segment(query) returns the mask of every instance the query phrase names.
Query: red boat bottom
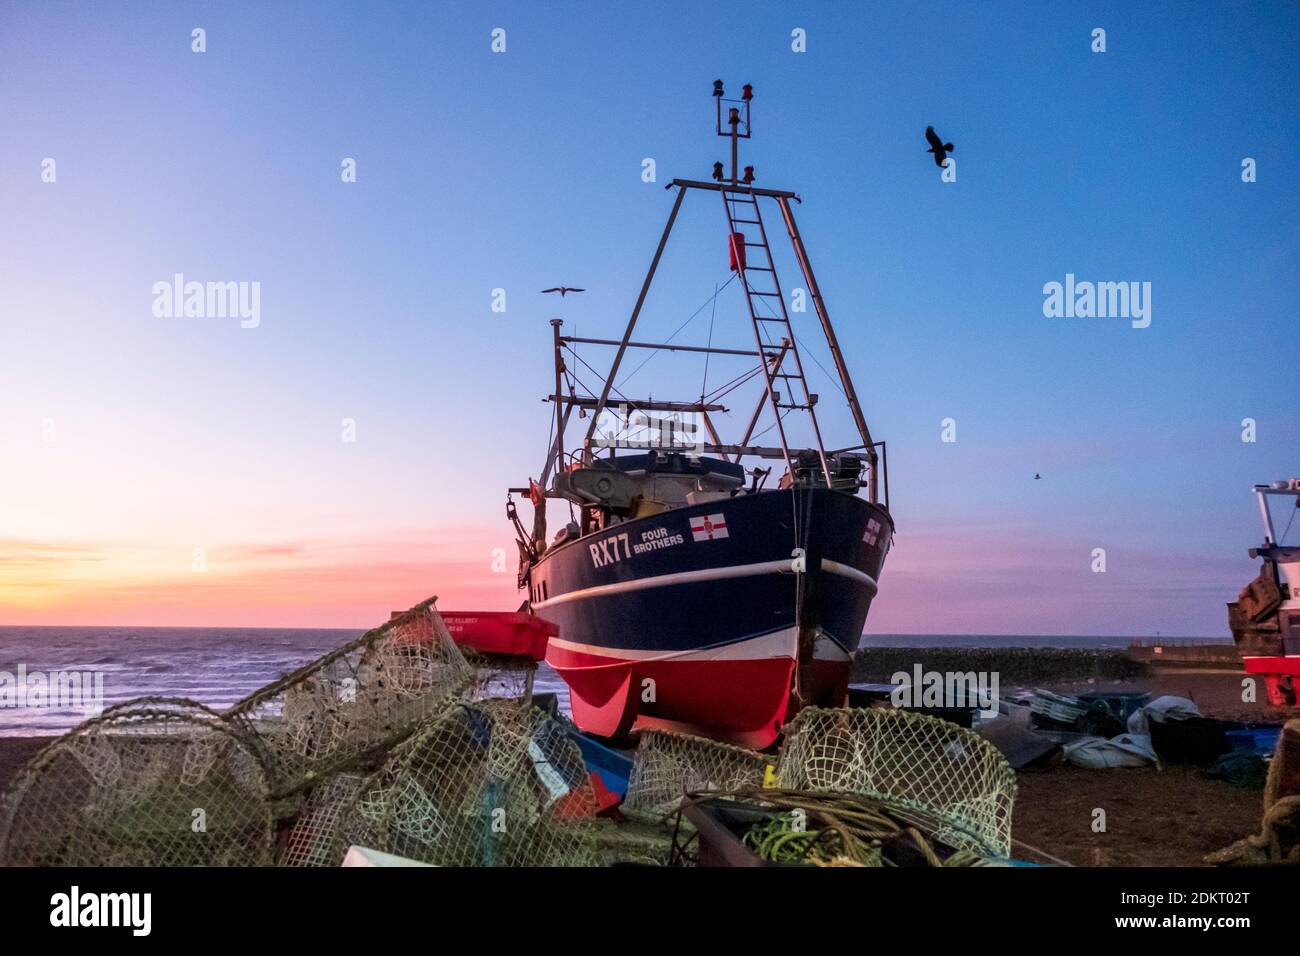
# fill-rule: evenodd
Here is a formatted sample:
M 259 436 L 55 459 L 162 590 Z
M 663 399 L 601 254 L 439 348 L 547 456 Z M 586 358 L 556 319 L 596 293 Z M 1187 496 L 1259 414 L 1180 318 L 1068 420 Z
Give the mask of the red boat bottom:
M 570 686 L 573 718 L 580 729 L 604 737 L 620 737 L 633 729 L 662 728 L 697 734 L 760 750 L 775 741 L 787 714 L 795 664 L 792 638 L 782 632 L 715 649 L 684 652 L 668 652 L 636 658 L 620 657 L 617 649 L 589 648 L 553 638 L 546 660 Z M 783 645 L 789 646 L 789 654 L 757 656 Z
M 1276 656 L 1274 657 L 1247 657 L 1243 659 L 1244 670 L 1249 673 L 1262 675 L 1265 679 L 1267 695 L 1271 705 L 1280 707 L 1293 706 L 1296 700 L 1296 684 L 1300 677 L 1300 656 Z

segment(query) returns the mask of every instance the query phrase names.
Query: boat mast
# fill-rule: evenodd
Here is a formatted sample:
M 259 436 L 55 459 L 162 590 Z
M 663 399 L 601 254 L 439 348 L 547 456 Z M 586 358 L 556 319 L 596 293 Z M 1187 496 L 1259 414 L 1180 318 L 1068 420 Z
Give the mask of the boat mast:
M 558 317 L 550 320 L 553 329 L 555 378 L 555 439 L 553 453 L 549 458 L 540 482 L 544 490 L 549 476 L 547 473 L 553 464 L 557 472 L 563 471 L 564 439 L 564 430 L 571 405 L 561 402 L 564 366 L 560 330 L 564 322 Z
M 873 502 L 877 501 L 879 489 L 878 466 L 878 455 L 835 333 L 788 199 L 782 197 L 777 199 L 800 269 L 804 277 L 840 379 L 840 383 L 855 423 L 862 439 L 862 448 L 868 460 L 868 499 Z
M 1281 543 L 1277 539 L 1269 502 L 1269 496 L 1288 497 L 1295 499 L 1296 508 L 1300 510 L 1300 479 L 1293 478 L 1287 481 L 1279 482 L 1272 485 L 1258 484 L 1253 486 L 1253 490 L 1256 495 L 1265 531 L 1265 548 L 1271 548 Z
M 722 162 L 714 163 L 713 182 L 675 179 L 664 188 L 676 188 L 676 197 L 623 334 L 620 340 L 582 338 L 555 333 L 556 349 L 581 343 L 618 347 L 598 399 L 585 399 L 561 395 L 563 359 L 557 356 L 557 384 L 553 399 L 557 404 L 557 440 L 551 460 L 558 463 L 563 452 L 562 433 L 568 410 L 576 403 L 592 413 L 579 450 L 583 465 L 590 465 L 595 458 L 595 433 L 602 414 L 609 405 L 617 375 L 629 348 L 751 356 L 757 358 L 767 385 L 740 445 L 722 444 L 707 413 L 726 409 L 702 403 L 658 403 L 619 399 L 633 409 L 695 412 L 701 414 L 713 444 L 703 444 L 703 453 L 784 459 L 793 476 L 794 459 L 785 438 L 784 413 L 799 409 L 808 415 L 817 445 L 815 451 L 829 487 L 832 477 L 828 453 L 822 445 L 814 408 L 818 396 L 809 392 L 783 298 L 778 303 L 781 315 L 770 318 L 755 311 L 755 297 L 777 297 L 780 293 L 752 289 L 745 270 L 768 272 L 776 282 L 775 264 L 746 266 L 741 250 L 739 269 L 756 331 L 755 351 L 641 342 L 632 338 L 646 299 L 687 192 L 694 189 L 721 193 L 732 230 L 729 242 L 736 243 L 736 223 L 750 221 L 736 217 L 735 203 L 751 204 L 763 242 L 744 244 L 763 248 L 771 256 L 758 207 L 759 197 L 776 201 L 838 373 L 839 382 L 861 439 L 860 445 L 835 450 L 834 454 L 860 452 L 866 459 L 868 480 L 864 483 L 871 501 L 879 501 L 880 484 L 878 463 L 884 443 L 873 442 L 789 201 L 801 202 L 795 192 L 753 186 L 753 167 L 739 167 L 738 142 L 751 137 L 750 120 L 751 87 L 746 84 L 741 100 L 728 100 L 724 127 L 722 80 L 714 82 L 717 133 L 730 139 L 730 176 L 724 176 Z M 748 445 L 765 404 L 771 407 L 782 445 L 778 448 Z M 762 323 L 782 324 L 791 333 L 779 341 L 765 341 L 757 327 Z M 792 386 L 786 403 L 775 381 L 798 382 L 805 395 L 797 401 Z M 559 404 L 567 406 L 561 415 Z

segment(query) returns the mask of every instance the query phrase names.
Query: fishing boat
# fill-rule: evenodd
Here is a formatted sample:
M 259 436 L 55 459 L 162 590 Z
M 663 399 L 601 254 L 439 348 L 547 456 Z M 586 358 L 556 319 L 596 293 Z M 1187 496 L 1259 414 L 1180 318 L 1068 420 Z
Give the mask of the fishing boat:
M 568 684 L 574 721 L 584 732 L 615 739 L 641 728 L 673 729 L 758 748 L 769 746 L 798 707 L 844 703 L 850 668 L 892 539 L 885 442 L 873 441 L 795 218 L 796 192 L 756 186 L 753 166 L 739 168 L 738 145 L 750 137 L 752 86 L 731 100 L 718 80 L 714 85 L 717 134 L 730 140 L 730 172 L 715 162 L 711 180 L 673 179 L 673 205 L 621 339 L 565 335 L 562 320 L 552 319 L 555 370 L 548 456 L 539 479 L 509 490 L 506 512 L 519 537 L 519 586 L 527 591 L 526 609 L 559 627 L 545 658 Z M 641 341 L 635 331 L 686 196 L 709 197 L 721 206 L 728 280 L 743 303 L 741 348 L 721 347 L 711 334 L 705 344 Z M 716 390 L 678 400 L 628 398 L 618 386 L 627 356 L 646 351 L 740 363 L 746 370 Z M 807 356 L 819 366 L 843 402 L 830 413 L 857 432 L 840 448 L 823 440 L 819 398 L 804 372 Z M 813 312 L 786 305 L 767 220 L 781 224 L 802 282 L 800 298 Z M 727 442 L 720 433 L 729 409 L 722 399 L 752 388 L 752 412 L 733 423 L 740 438 Z M 578 372 L 593 368 L 577 348 L 613 350 L 601 388 L 585 388 Z M 546 504 L 555 500 L 568 509 L 569 521 L 548 541 Z M 514 494 L 527 496 L 535 511 L 530 529 L 518 515 Z M 820 335 L 833 375 L 809 348 Z M 584 431 L 571 448 L 575 409 Z
M 1296 682 L 1300 675 L 1300 546 L 1284 546 L 1276 535 L 1270 502 L 1274 500 L 1286 502 L 1294 511 L 1300 508 L 1300 478 L 1253 486 L 1266 533 L 1263 545 L 1249 550 L 1250 556 L 1261 560 L 1259 575 L 1241 591 L 1237 601 L 1228 604 L 1229 625 L 1245 670 L 1265 677 L 1269 701 L 1276 706 L 1296 704 Z

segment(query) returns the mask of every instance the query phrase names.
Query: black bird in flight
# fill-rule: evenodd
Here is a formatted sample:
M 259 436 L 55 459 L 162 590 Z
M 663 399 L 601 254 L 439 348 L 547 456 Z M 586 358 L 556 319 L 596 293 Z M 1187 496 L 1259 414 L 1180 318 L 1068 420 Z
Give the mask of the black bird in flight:
M 1041 480 L 1041 475 L 1037 472 L 1034 477 L 1035 480 Z
M 562 298 L 569 292 L 574 292 L 574 293 L 586 291 L 584 288 L 577 288 L 560 286 L 542 290 L 542 294 L 558 292 Z
M 926 151 L 934 154 L 935 164 L 941 168 L 946 166 L 947 153 L 954 150 L 952 142 L 944 143 L 934 130 L 932 126 L 928 126 L 925 132 L 925 136 L 931 148 Z

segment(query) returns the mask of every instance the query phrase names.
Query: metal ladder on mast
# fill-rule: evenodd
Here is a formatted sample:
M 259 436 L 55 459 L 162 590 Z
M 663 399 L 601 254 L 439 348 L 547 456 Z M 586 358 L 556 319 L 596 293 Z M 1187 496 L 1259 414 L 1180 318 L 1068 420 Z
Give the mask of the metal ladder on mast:
M 748 191 L 724 186 L 721 191 L 729 228 L 729 242 L 735 245 L 738 236 L 745 236 L 742 248 L 732 249 L 746 298 L 765 380 L 768 403 L 772 409 L 787 467 L 793 480 L 795 474 L 787 439 L 783 412 L 805 412 L 811 425 L 822 470 L 828 487 L 832 485 L 832 477 L 814 408 L 815 400 L 809 389 L 757 199 L 751 187 Z M 793 361 L 793 372 L 782 371 L 781 367 L 790 368 L 789 364 L 769 364 L 769 352 L 784 345 Z M 769 274 L 773 289 L 755 289 L 748 278 L 749 271 Z M 761 249 L 766 257 L 766 265 L 748 265 L 748 249 Z M 741 226 L 757 226 L 760 242 L 750 242 Z M 775 300 L 774 314 L 765 314 L 759 307 L 759 302 Z M 798 383 L 786 386 L 789 402 L 783 404 L 779 382 Z M 775 333 L 781 341 L 769 341 L 767 333 Z

